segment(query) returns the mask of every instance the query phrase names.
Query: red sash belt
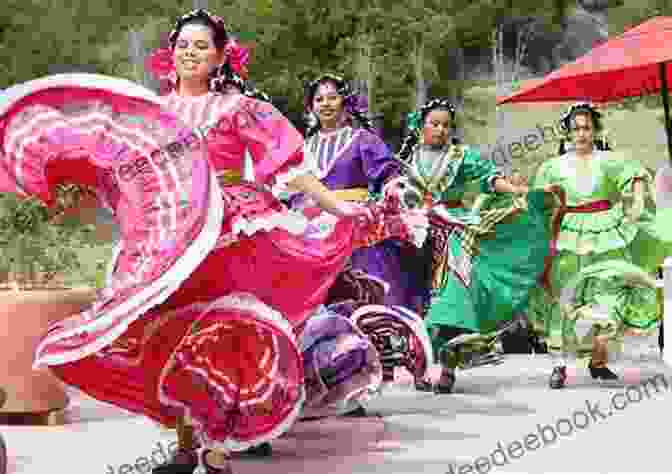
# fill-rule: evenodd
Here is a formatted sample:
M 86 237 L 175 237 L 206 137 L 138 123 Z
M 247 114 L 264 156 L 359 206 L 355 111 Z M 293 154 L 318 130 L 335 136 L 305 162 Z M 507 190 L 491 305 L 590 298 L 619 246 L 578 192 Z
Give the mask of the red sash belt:
M 464 203 L 460 200 L 452 200 L 448 201 L 443 201 L 439 203 L 439 204 L 451 209 L 464 207 Z
M 569 206 L 565 208 L 567 209 L 566 213 L 592 213 L 603 212 L 611 209 L 613 204 L 608 200 L 600 200 L 587 203 L 577 206 Z
M 433 205 L 443 205 L 449 208 L 459 208 L 464 207 L 464 203 L 460 200 L 435 201 L 432 193 L 427 192 L 424 196 L 424 205 L 430 209 Z
M 608 211 L 612 208 L 612 203 L 608 200 L 600 200 L 586 203 L 576 206 L 566 206 L 564 193 L 561 193 L 560 196 L 562 203 L 552 220 L 552 229 L 549 254 L 546 258 L 544 272 L 541 278 L 541 282 L 550 293 L 551 289 L 550 275 L 553 259 L 558 255 L 557 245 L 561 228 L 561 224 L 566 214 L 575 214 L 596 213 Z

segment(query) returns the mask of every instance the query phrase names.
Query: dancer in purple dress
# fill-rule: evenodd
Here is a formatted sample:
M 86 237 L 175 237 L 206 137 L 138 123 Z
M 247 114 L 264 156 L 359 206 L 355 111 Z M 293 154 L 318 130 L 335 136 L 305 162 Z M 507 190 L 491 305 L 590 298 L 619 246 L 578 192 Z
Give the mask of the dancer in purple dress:
M 313 160 L 315 168 L 313 172 L 324 185 L 345 201 L 363 202 L 380 192 L 384 183 L 399 174 L 399 166 L 388 147 L 374 132 L 366 114 L 366 99 L 354 94 L 345 79 L 326 73 L 311 82 L 306 86 L 305 103 L 306 111 L 315 118 L 315 124 L 307 130 L 304 153 Z M 414 311 L 420 308 L 419 289 L 402 269 L 400 263 L 400 244 L 393 242 L 386 242 L 372 247 L 357 251 L 351 258 L 352 267 L 385 281 L 389 286 L 384 301 L 386 305 L 402 306 Z M 310 205 L 302 195 L 292 200 L 294 206 Z M 354 128 L 357 121 L 360 128 Z
M 418 314 L 423 307 L 424 285 L 411 273 L 402 268 L 401 259 L 405 243 L 388 240 L 377 245 L 356 251 L 351 257 L 350 268 L 343 273 L 332 289 L 330 302 L 341 304 L 348 299 L 353 304 L 350 314 L 355 316 L 359 328 L 365 332 L 377 347 L 383 367 L 383 380 L 389 382 L 394 379 L 394 367 L 405 366 L 419 381 L 427 368 L 426 354 L 430 352 L 428 338 Z M 303 152 L 307 161 L 312 163 L 312 173 L 339 198 L 346 201 L 363 203 L 379 194 L 386 182 L 399 175 L 399 166 L 388 147 L 375 132 L 366 114 L 367 108 L 366 99 L 354 94 L 347 80 L 335 75 L 325 73 L 306 85 L 304 101 L 305 110 L 310 120 Z M 305 209 L 315 205 L 304 195 L 295 195 L 289 200 L 294 208 Z M 365 414 L 360 408 L 355 414 Z

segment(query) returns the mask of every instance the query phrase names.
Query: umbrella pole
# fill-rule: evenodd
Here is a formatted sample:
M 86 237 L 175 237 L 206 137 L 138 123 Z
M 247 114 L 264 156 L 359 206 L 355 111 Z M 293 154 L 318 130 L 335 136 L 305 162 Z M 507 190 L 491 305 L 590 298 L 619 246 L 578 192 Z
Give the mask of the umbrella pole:
M 670 122 L 669 99 L 667 78 L 666 69 L 667 62 L 663 62 L 659 64 L 660 69 L 661 83 L 661 91 L 662 101 L 664 109 L 665 125 L 665 129 L 667 138 L 668 148 L 668 155 L 672 165 L 672 134 L 670 128 Z

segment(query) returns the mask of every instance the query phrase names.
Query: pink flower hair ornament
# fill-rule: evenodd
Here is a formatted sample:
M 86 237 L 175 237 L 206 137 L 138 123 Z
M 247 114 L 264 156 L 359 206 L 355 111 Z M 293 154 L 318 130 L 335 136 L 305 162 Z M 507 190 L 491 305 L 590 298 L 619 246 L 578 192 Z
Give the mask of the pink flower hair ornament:
M 247 65 L 250 59 L 250 50 L 240 45 L 235 39 L 230 39 L 225 48 L 225 50 L 228 62 L 231 68 L 243 79 L 247 80 L 249 71 L 248 70 Z
M 161 42 L 161 47 L 153 51 L 145 61 L 145 67 L 148 72 L 162 83 L 162 88 L 173 89 L 177 83 L 177 76 L 173 59 L 173 52 L 177 38 L 183 26 L 193 20 L 206 20 L 213 30 L 216 44 L 221 40 L 226 41 L 224 48 L 228 68 L 217 67 L 218 73 L 228 69 L 244 81 L 248 78 L 248 65 L 250 57 L 249 49 L 243 47 L 229 35 L 229 29 L 222 18 L 203 9 L 196 9 L 178 18 L 172 31 L 167 35 L 162 35 Z
M 173 49 L 163 47 L 154 50 L 147 58 L 145 62 L 146 69 L 159 81 L 168 81 L 175 86 L 177 81 L 177 77 L 175 65 L 173 58 Z M 250 57 L 250 49 L 241 46 L 236 40 L 230 40 L 225 47 L 225 51 L 228 63 L 232 70 L 238 74 L 243 79 L 248 79 L 249 71 L 247 67 Z

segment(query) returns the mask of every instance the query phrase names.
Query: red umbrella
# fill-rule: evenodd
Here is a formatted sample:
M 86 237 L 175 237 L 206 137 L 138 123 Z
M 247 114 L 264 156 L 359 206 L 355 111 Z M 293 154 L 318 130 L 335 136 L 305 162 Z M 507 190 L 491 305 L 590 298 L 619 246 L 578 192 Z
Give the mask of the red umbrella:
M 672 17 L 655 17 L 617 37 L 601 44 L 579 59 L 556 70 L 539 83 L 497 101 L 498 105 L 519 102 L 565 102 L 569 100 L 587 100 L 595 102 L 610 102 L 620 100 L 624 98 L 661 93 L 665 115 L 666 130 L 668 139 L 668 151 L 672 161 L 672 133 L 670 123 L 668 89 L 670 85 L 669 80 L 672 76 L 672 46 Z

